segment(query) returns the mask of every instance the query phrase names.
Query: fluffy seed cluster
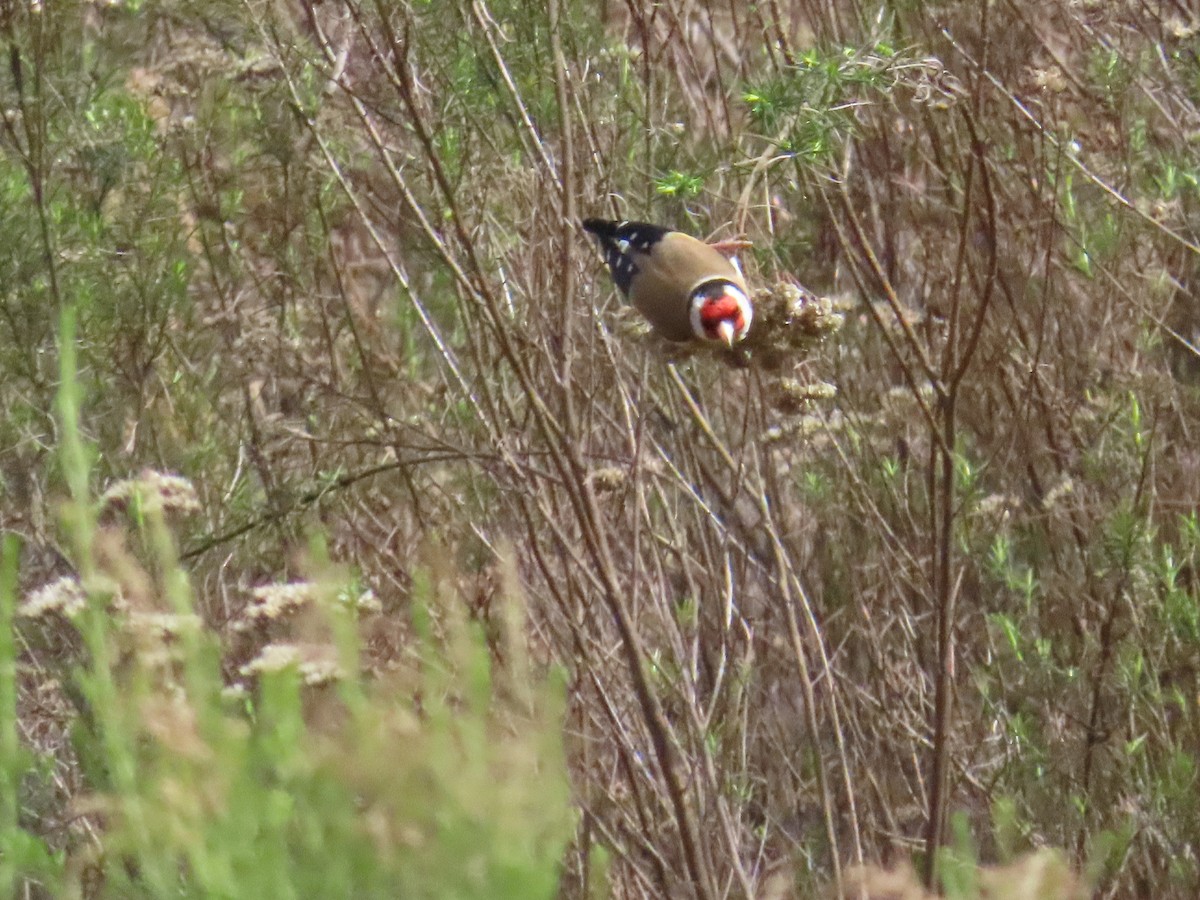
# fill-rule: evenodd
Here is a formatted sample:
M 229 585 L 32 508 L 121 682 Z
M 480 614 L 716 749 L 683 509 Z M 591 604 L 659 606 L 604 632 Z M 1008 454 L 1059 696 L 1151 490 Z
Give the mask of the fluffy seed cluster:
M 761 434 L 761 439 L 765 445 L 791 444 L 802 442 L 816 448 L 828 446 L 836 434 L 845 427 L 845 419 L 836 409 L 824 415 L 806 414 L 771 425 Z
M 753 298 L 755 312 L 754 324 L 746 338 L 733 352 L 748 357 L 752 364 L 773 372 L 794 363 L 817 342 L 840 329 L 845 316 L 837 310 L 832 299 L 820 296 L 798 284 L 781 282 L 770 288 L 757 290 Z
M 1072 478 L 1066 476 L 1046 492 L 1042 502 L 1042 508 L 1048 512 L 1053 509 L 1075 492 L 1075 484 Z
M 187 479 L 177 475 L 144 469 L 137 477 L 116 482 L 100 496 L 100 505 L 102 510 L 127 508 L 135 499 L 144 509 L 164 512 L 189 513 L 199 511 L 201 507 L 194 485 Z
M 240 668 L 240 674 L 246 677 L 253 677 L 268 673 L 278 672 L 294 666 L 307 686 L 317 686 L 331 683 L 344 677 L 344 672 L 337 660 L 334 649 L 326 645 L 314 644 L 272 643 L 265 645 L 255 658 Z
M 805 383 L 793 378 L 785 377 L 776 383 L 772 398 L 773 405 L 783 413 L 796 414 L 807 411 L 816 401 L 829 400 L 836 396 L 837 390 L 835 386 L 826 382 Z
M 323 595 L 322 589 L 312 582 L 290 582 L 279 584 L 270 584 L 250 589 L 251 599 L 233 626 L 235 631 L 245 631 L 289 616 L 304 607 L 318 601 Z M 382 612 L 382 606 L 372 589 L 356 592 L 344 590 L 335 597 L 336 601 L 360 614 L 370 614 Z
M 184 633 L 197 633 L 204 627 L 200 617 L 191 613 L 146 612 L 130 611 L 127 617 L 126 623 L 129 630 L 134 633 L 156 641 L 171 642 Z
M 344 589 L 331 597 L 327 588 L 315 582 L 298 581 L 288 583 L 263 585 L 250 590 L 251 599 L 233 626 L 233 630 L 244 632 L 266 627 L 276 622 L 286 622 L 303 609 L 329 601 L 362 616 L 382 612 L 382 605 L 372 590 Z M 307 686 L 327 685 L 344 677 L 345 673 L 339 661 L 336 647 L 331 643 L 315 640 L 310 635 L 302 640 L 279 637 L 261 647 L 253 658 L 239 668 L 239 675 L 248 679 L 294 667 Z M 228 698 L 234 702 L 248 689 L 244 684 L 234 684 Z M 286 624 L 281 630 L 286 633 L 291 630 Z
M 56 613 L 71 618 L 84 608 L 87 600 L 85 592 L 76 578 L 68 576 L 55 580 L 32 592 L 19 606 L 17 612 L 20 617 L 37 618 Z
M 292 582 L 280 584 L 270 584 L 250 589 L 251 599 L 244 609 L 241 617 L 234 625 L 235 630 L 244 630 L 279 619 L 296 611 L 310 602 L 315 596 L 315 586 L 310 582 Z
M 594 490 L 598 493 L 610 493 L 621 489 L 628 482 L 626 470 L 616 467 L 604 467 L 592 471 L 589 476 Z

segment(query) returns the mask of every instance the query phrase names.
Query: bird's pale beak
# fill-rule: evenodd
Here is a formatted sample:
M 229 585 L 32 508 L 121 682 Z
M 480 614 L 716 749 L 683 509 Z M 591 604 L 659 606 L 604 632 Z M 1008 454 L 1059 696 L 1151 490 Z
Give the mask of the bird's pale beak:
M 734 324 L 727 320 L 722 320 L 717 326 L 717 332 L 721 339 L 728 347 L 732 348 L 735 340 L 735 331 Z

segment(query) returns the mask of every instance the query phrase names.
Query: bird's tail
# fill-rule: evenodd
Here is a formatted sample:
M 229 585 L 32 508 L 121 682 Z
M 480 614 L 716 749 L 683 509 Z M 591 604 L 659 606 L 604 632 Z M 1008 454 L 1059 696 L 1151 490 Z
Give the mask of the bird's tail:
M 587 218 L 582 221 L 583 228 L 603 241 L 612 241 L 616 239 L 620 228 L 620 223 L 615 221 L 597 218 Z
M 633 221 L 618 221 L 596 218 L 589 218 L 582 221 L 583 228 L 598 238 L 604 247 L 613 247 L 619 242 L 625 242 L 635 250 L 647 252 L 651 246 L 668 234 L 670 229 L 649 223 Z M 621 252 L 626 252 L 628 248 L 623 247 Z

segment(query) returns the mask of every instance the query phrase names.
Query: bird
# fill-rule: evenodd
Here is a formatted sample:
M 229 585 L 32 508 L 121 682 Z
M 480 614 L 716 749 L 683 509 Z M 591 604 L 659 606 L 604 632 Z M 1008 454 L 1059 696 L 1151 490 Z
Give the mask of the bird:
M 723 344 L 730 348 L 747 335 L 754 314 L 743 275 L 729 254 L 750 245 L 736 240 L 710 244 L 682 232 L 649 223 L 588 218 L 581 223 L 586 231 L 597 237 L 615 285 L 663 338 L 680 343 L 696 341 Z

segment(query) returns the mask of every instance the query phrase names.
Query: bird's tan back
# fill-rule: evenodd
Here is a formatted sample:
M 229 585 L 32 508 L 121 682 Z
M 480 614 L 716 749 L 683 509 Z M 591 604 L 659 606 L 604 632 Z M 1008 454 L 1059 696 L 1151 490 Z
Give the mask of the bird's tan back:
M 636 253 L 638 273 L 630 298 L 631 302 L 666 339 L 676 341 L 687 341 L 694 337 L 689 316 L 690 295 L 702 284 L 718 279 L 726 279 L 745 291 L 746 287 L 740 272 L 724 255 L 704 242 L 680 232 L 671 232 L 655 245 L 650 254 Z

